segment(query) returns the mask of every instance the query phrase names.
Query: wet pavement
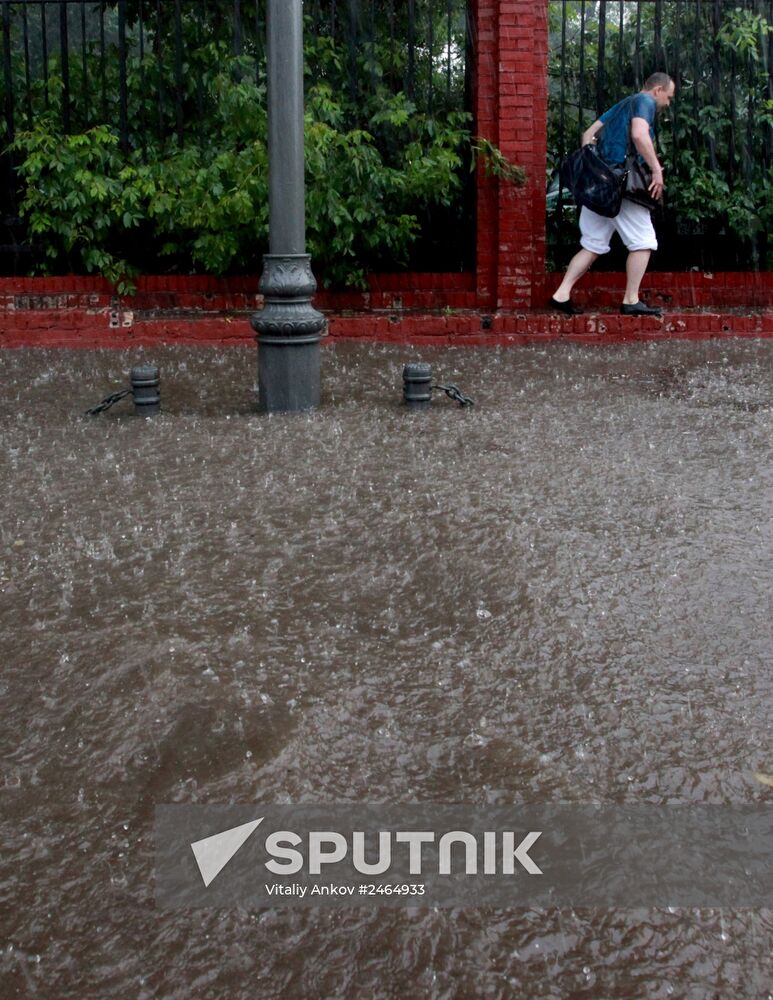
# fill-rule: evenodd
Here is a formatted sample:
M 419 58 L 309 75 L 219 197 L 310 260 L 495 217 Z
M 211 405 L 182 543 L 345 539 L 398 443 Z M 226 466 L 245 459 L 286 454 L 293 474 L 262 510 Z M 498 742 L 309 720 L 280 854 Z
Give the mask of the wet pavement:
M 770 341 L 722 341 L 583 348 L 558 344 L 520 349 L 436 349 L 338 342 L 323 349 L 323 408 L 314 414 L 265 417 L 254 412 L 255 349 L 156 348 L 136 352 L 25 350 L 0 352 L 3 510 L 0 526 L 0 664 L 2 851 L 0 866 L 0 994 L 4 997 L 481 997 L 770 997 L 773 914 L 768 910 L 287 910 L 160 913 L 153 901 L 153 809 L 171 802 L 652 802 L 750 803 L 768 801 L 772 792 L 754 774 L 771 774 L 771 612 L 773 372 Z M 163 414 L 147 421 L 134 417 L 128 400 L 95 418 L 82 411 L 128 381 L 129 368 L 143 360 L 161 366 Z M 422 414 L 401 407 L 403 362 L 431 360 L 438 381 L 454 382 L 478 404 L 464 411 L 443 396 Z

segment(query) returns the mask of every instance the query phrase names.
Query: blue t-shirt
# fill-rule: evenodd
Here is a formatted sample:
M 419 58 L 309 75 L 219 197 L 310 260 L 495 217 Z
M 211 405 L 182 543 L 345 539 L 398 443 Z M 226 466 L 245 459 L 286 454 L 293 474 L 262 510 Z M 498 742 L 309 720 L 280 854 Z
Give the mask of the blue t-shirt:
M 624 99 L 601 115 L 600 121 L 605 125 L 598 138 L 598 150 L 603 159 L 609 164 L 614 166 L 624 164 L 628 149 L 628 139 L 632 118 L 638 117 L 648 121 L 650 128 L 650 135 L 654 142 L 654 127 L 657 105 L 655 99 L 647 93 L 640 93 Z

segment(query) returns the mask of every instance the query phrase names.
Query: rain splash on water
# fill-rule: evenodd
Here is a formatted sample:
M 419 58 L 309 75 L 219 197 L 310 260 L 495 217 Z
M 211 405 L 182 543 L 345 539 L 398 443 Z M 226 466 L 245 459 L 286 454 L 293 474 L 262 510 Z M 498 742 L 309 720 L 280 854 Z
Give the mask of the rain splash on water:
M 323 350 L 323 407 L 315 414 L 262 417 L 253 408 L 255 350 L 167 348 L 142 353 L 23 350 L 0 354 L 4 514 L 0 521 L 2 822 L 0 992 L 3 996 L 88 997 L 752 997 L 770 996 L 771 911 L 379 909 L 160 912 L 153 902 L 153 809 L 170 802 L 651 802 L 753 803 L 771 794 L 755 775 L 771 774 L 771 535 L 773 396 L 769 346 L 756 340 L 586 348 L 554 345 L 513 350 L 423 349 L 338 343 Z M 126 382 L 131 365 L 152 360 L 161 367 L 163 413 L 155 419 L 136 419 L 128 401 L 93 419 L 82 411 Z M 419 356 L 477 401 L 473 410 L 437 398 L 429 412 L 409 413 L 401 407 L 401 365 Z

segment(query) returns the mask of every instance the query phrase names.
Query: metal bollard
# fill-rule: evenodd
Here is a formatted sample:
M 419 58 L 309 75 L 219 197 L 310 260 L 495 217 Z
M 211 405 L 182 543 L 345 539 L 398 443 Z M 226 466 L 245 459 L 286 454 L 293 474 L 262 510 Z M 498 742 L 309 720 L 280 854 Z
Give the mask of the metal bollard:
M 157 414 L 160 409 L 159 368 L 153 365 L 134 366 L 131 371 L 131 383 L 136 415 L 149 416 Z
M 431 364 L 423 362 L 414 362 L 405 364 L 403 372 L 404 396 L 405 404 L 414 409 L 422 409 L 430 406 L 432 391 L 431 387 L 432 375 Z

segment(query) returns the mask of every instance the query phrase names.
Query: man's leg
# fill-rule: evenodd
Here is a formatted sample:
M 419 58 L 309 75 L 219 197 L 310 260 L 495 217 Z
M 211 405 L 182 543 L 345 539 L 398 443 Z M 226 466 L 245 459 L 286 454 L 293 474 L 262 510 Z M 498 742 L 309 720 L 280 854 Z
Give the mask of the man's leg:
M 565 302 L 569 300 L 573 286 L 588 270 L 600 255 L 582 248 L 571 260 L 561 283 L 552 297 L 558 302 Z
M 639 290 L 641 282 L 646 272 L 651 255 L 651 250 L 636 250 L 629 252 L 626 264 L 627 283 L 623 303 L 631 306 L 639 301 Z
M 650 315 L 660 315 L 660 309 L 639 302 L 639 289 L 650 260 L 651 252 L 657 249 L 657 240 L 650 213 L 648 209 L 624 199 L 620 212 L 615 219 L 615 226 L 629 252 L 626 266 L 627 282 L 621 310 L 624 314 L 637 316 Z
M 609 241 L 614 231 L 614 220 L 608 219 L 593 212 L 586 207 L 582 207 L 579 218 L 579 225 L 581 236 L 581 249 L 571 260 L 561 283 L 552 298 L 553 305 L 569 315 L 581 311 L 573 307 L 570 302 L 571 291 L 575 284 L 588 270 L 599 256 L 609 251 Z

